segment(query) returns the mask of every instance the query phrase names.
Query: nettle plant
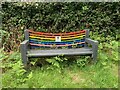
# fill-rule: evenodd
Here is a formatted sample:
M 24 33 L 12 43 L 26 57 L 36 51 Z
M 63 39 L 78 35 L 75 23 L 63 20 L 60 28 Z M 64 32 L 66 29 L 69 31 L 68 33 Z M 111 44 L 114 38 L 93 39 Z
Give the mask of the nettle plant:
M 52 64 L 52 66 L 57 68 L 61 68 L 61 66 L 62 62 L 68 60 L 68 59 L 64 57 L 57 56 L 55 57 L 54 57 L 50 59 L 46 59 L 47 62 L 51 64 Z
M 81 68 L 85 67 L 88 63 L 90 58 L 89 56 L 87 57 L 79 56 L 81 57 L 72 57 L 68 56 L 68 57 L 61 56 L 57 56 L 55 57 L 54 57 L 50 59 L 46 59 L 46 61 L 52 65 L 52 68 L 50 67 L 47 69 L 54 69 L 55 68 L 62 69 L 66 66 L 73 65 L 71 64 L 76 64 L 77 66 Z
M 114 41 L 112 41 L 108 43 L 104 42 L 105 43 L 100 43 L 99 47 L 99 51 L 97 52 L 99 52 L 98 59 L 103 65 L 107 65 L 107 63 L 109 63 L 111 61 L 118 62 L 119 58 L 118 60 L 118 52 L 119 54 L 118 49 L 118 42 L 113 40 Z
M 13 53 L 9 55 L 9 53 L 5 53 L 2 48 L 1 50 L 0 48 L 0 62 L 2 62 L 0 65 L 2 69 L 3 78 L 1 78 L 5 81 L 3 82 L 8 82 L 5 80 L 7 80 L 11 79 L 16 81 L 16 84 L 13 85 L 13 87 L 17 87 L 18 82 L 19 83 L 22 83 L 27 81 L 31 79 L 32 77 L 32 72 L 28 73 L 30 72 L 25 70 L 20 58 L 21 58 L 20 55 L 21 54 L 17 52 L 13 52 Z
M 89 62 L 90 58 L 90 57 L 88 56 L 84 58 L 81 57 L 76 60 L 77 66 L 81 68 L 85 67 Z

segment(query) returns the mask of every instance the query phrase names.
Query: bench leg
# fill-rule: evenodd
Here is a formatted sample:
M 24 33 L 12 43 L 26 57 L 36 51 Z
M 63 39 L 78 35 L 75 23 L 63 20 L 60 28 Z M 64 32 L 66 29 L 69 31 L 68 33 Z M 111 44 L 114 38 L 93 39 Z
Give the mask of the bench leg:
M 95 62 L 97 61 L 97 54 L 95 53 L 93 53 L 92 57 Z
M 97 61 L 98 48 L 98 43 L 95 43 L 92 48 L 93 48 L 93 52 L 92 57 L 95 62 Z
M 24 44 L 20 46 L 21 55 L 22 61 L 23 64 L 26 69 L 28 60 L 27 53 L 27 48 Z
M 27 67 L 27 63 L 28 59 L 27 55 L 23 53 L 21 53 L 22 58 L 22 62 L 25 68 Z

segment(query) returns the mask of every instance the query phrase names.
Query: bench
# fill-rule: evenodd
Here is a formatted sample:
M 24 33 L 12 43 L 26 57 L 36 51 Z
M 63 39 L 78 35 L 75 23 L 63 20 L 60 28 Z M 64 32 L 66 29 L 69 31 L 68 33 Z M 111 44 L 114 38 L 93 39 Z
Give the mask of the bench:
M 38 32 L 34 32 L 36 31 L 26 29 L 24 32 L 25 36 L 25 40 L 20 44 L 20 49 L 21 53 L 22 61 L 24 65 L 25 66 L 26 66 L 29 59 L 27 58 L 36 57 L 45 57 L 50 56 L 63 55 L 67 56 L 76 55 L 88 55 L 92 56 L 93 60 L 96 61 L 97 59 L 98 42 L 99 41 L 91 40 L 89 37 L 89 29 L 86 29 L 74 32 L 58 33 L 52 33 Z M 88 46 L 91 45 L 91 47 Z

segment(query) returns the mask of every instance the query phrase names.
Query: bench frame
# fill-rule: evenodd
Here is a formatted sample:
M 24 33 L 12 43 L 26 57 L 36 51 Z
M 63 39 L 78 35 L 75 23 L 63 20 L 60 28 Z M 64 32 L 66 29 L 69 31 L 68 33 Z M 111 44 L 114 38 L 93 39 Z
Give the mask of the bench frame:
M 25 39 L 20 45 L 20 49 L 22 60 L 23 65 L 26 67 L 27 65 L 28 59 L 27 52 L 30 48 L 29 47 L 29 33 L 27 29 L 25 30 L 24 31 Z M 92 45 L 92 49 L 93 53 L 91 54 L 94 61 L 97 61 L 97 57 L 98 45 L 98 41 L 93 40 L 89 38 L 89 29 L 83 29 L 86 30 L 85 43 L 85 47 L 88 47 L 87 43 L 88 44 Z M 73 55 L 74 55 L 74 54 L 73 53 Z

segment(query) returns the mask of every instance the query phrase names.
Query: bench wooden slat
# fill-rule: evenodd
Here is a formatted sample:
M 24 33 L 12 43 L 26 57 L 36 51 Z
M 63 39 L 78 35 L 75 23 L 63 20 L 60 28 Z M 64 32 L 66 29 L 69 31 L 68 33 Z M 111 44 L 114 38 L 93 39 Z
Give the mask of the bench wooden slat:
M 76 46 L 80 44 L 84 44 L 86 42 L 78 42 L 80 43 L 70 44 L 58 44 L 60 45 L 54 44 L 56 45 L 52 44 L 40 44 L 30 43 L 31 47 L 32 45 L 35 46 L 44 46 L 49 47 L 53 47 L 57 46 L 55 47 L 66 46 Z
M 36 32 L 31 30 L 27 30 L 31 33 L 32 33 L 40 35 L 45 35 L 50 36 L 48 35 L 53 36 L 61 35 L 59 36 L 64 35 L 71 35 L 81 33 L 85 33 L 86 31 L 87 30 L 82 30 L 74 32 L 61 33 L 50 33 L 40 32 Z
M 84 40 L 78 40 L 69 42 L 65 41 L 57 42 L 52 41 L 54 42 L 50 41 L 45 42 L 36 40 L 29 40 L 30 43 L 39 44 L 72 44 L 81 42 L 85 42 L 85 38 Z
M 37 57 L 46 56 L 50 56 L 63 55 L 88 55 L 93 53 L 92 48 L 77 48 L 73 49 L 58 49 L 44 50 L 32 50 L 28 51 L 28 55 L 27 53 L 28 57 Z
M 61 37 L 66 38 L 72 37 L 85 35 L 85 33 L 80 33 L 80 34 L 68 35 L 61 35 Z M 44 35 L 40 35 L 31 33 L 28 35 L 33 36 L 38 36 L 46 38 L 54 38 L 55 36 Z M 60 36 L 60 35 L 59 34 L 59 36 Z
M 39 39 L 43 40 L 41 39 L 51 40 L 55 40 L 55 37 L 50 38 L 46 38 L 37 36 L 28 36 L 31 38 L 35 39 Z M 66 38 L 61 37 L 61 40 L 65 40 L 72 39 L 81 38 L 85 37 L 85 35 L 81 35 L 81 36 L 70 37 Z

